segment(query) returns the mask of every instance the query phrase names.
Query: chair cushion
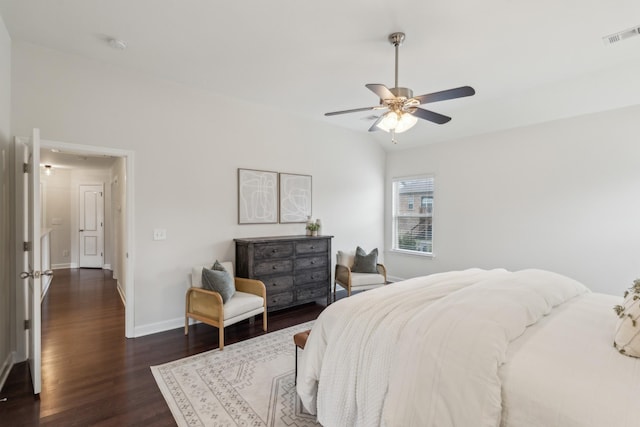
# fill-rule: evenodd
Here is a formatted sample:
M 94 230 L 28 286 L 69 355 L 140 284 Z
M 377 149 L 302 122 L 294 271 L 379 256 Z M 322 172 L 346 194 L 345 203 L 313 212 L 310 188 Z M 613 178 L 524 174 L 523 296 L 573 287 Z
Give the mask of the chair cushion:
M 202 268 L 202 280 L 203 288 L 217 292 L 221 295 L 224 305 L 229 301 L 236 291 L 235 286 L 234 279 L 228 271 L 227 271 L 216 261 L 213 269 Z
M 351 267 L 352 272 L 363 273 L 377 273 L 377 267 L 378 249 L 376 248 L 368 254 L 360 247 L 358 246 L 356 250 L 354 262 L 352 269 Z
M 381 285 L 385 284 L 385 280 L 384 276 L 380 274 L 362 273 L 355 273 L 351 272 L 351 284 L 352 288 L 355 288 L 361 286 L 377 285 L 377 284 Z
M 342 251 L 338 251 L 337 254 L 336 260 L 337 264 L 345 266 L 349 268 L 353 266 L 355 255 L 356 254 Z
M 264 303 L 263 298 L 253 294 L 237 291 L 229 301 L 224 304 L 224 321 L 258 309 L 264 308 Z

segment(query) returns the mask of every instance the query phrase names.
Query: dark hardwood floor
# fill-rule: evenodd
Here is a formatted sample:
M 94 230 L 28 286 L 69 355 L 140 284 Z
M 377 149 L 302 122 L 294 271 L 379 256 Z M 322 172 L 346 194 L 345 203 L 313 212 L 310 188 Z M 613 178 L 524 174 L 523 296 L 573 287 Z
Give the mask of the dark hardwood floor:
M 54 279 L 42 305 L 42 391 L 38 399 L 33 396 L 27 363 L 21 363 L 14 367 L 0 395 L 8 400 L 0 403 L 0 426 L 176 426 L 173 418 L 156 384 L 149 367 L 217 348 L 218 336 L 217 329 L 203 324 L 191 325 L 189 335 L 185 336 L 182 328 L 133 339 L 124 339 L 124 309 L 110 271 L 87 269 L 56 270 Z M 324 307 L 312 304 L 268 314 L 268 330 L 273 331 L 315 319 Z M 230 344 L 263 334 L 261 316 L 257 316 L 254 326 L 245 321 L 225 329 L 225 345 Z

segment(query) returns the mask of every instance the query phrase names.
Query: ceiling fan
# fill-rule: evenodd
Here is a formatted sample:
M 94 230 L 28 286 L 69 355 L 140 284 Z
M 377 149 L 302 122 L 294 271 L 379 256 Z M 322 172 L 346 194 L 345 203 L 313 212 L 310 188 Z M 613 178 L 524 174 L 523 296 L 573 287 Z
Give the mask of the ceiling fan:
M 392 134 L 392 142 L 396 144 L 395 133 L 403 132 L 414 126 L 418 118 L 430 121 L 437 124 L 445 124 L 452 118 L 420 107 L 418 105 L 475 95 L 475 90 L 469 86 L 464 86 L 414 97 L 411 89 L 398 86 L 398 67 L 399 47 L 405 39 L 405 34 L 401 32 L 396 32 L 389 35 L 388 39 L 395 48 L 395 86 L 391 89 L 382 84 L 366 84 L 365 86 L 379 97 L 380 101 L 379 105 L 368 107 L 325 113 L 325 116 L 330 116 L 372 110 L 389 110 L 377 118 L 368 131 L 383 130 Z

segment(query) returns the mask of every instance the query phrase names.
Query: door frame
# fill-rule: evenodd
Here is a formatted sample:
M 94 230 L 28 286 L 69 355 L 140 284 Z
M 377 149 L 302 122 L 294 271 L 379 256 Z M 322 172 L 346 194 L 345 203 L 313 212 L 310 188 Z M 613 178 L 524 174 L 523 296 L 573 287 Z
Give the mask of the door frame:
M 79 154 L 96 155 L 105 155 L 124 158 L 126 162 L 126 173 L 125 186 L 127 207 L 126 212 L 126 252 L 124 257 L 126 261 L 125 272 L 125 338 L 134 338 L 135 321 L 135 280 L 135 226 L 134 167 L 134 151 L 108 147 L 87 145 L 40 139 L 40 149 L 57 149 L 63 152 L 71 152 Z M 24 318 L 17 318 L 17 328 L 23 324 Z M 25 137 L 15 137 L 19 140 L 30 140 Z M 25 348 L 18 341 L 17 348 Z

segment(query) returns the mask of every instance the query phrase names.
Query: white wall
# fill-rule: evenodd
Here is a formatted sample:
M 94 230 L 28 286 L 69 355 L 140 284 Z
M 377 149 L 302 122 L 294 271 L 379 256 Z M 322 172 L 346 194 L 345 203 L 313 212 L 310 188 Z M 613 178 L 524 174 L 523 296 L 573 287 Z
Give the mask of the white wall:
M 13 340 L 13 321 L 15 313 L 13 309 L 14 289 L 12 285 L 13 259 L 12 217 L 13 155 L 10 142 L 11 130 L 10 126 L 11 90 L 11 41 L 3 20 L 0 15 L 0 390 L 12 363 Z
M 69 268 L 71 263 L 71 171 L 67 169 L 55 169 L 54 174 L 50 176 L 41 175 L 44 192 L 44 213 L 45 227 L 51 229 L 51 262 L 52 268 Z
M 387 200 L 391 200 L 391 178 L 421 173 L 435 173 L 434 232 L 434 259 L 388 253 L 386 263 L 391 275 L 406 278 L 435 272 L 472 267 L 520 269 L 532 267 L 552 270 L 578 279 L 595 291 L 620 295 L 640 273 L 640 143 L 640 107 L 636 106 L 455 141 L 389 154 L 387 161 Z M 390 211 L 387 207 L 386 235 L 389 249 L 391 242 Z
M 12 129 L 15 134 L 28 135 L 32 126 L 40 127 L 43 139 L 135 150 L 135 322 L 137 334 L 179 326 L 184 314 L 184 294 L 188 286 L 191 266 L 216 259 L 234 259 L 234 237 L 303 234 L 304 224 L 274 225 L 237 225 L 237 168 L 250 168 L 313 175 L 313 216 L 322 218 L 324 234 L 334 234 L 333 248 L 382 247 L 385 152 L 363 132 L 354 132 L 285 114 L 265 106 L 259 106 L 121 70 L 95 62 L 26 44 L 13 44 L 13 100 Z M 152 241 L 153 228 L 166 228 L 167 241 Z

